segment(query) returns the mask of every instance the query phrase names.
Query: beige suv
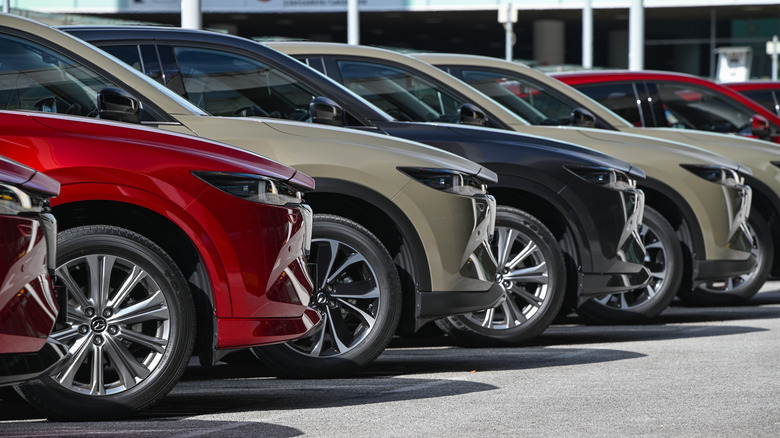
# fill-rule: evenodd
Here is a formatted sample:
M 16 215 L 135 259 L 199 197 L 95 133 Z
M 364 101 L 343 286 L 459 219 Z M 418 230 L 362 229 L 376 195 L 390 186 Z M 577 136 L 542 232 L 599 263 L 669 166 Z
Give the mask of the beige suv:
M 49 111 L 132 122 L 212 139 L 244 148 L 294 167 L 316 179 L 316 191 L 307 194 L 307 202 L 315 211 L 310 262 L 315 289 L 314 300 L 325 321 L 312 336 L 265 349 L 264 358 L 284 375 L 313 377 L 343 374 L 368 364 L 382 352 L 398 328 L 412 332 L 429 320 L 494 306 L 502 296 L 501 288 L 495 284 L 496 264 L 488 244 L 495 227 L 495 200 L 486 193 L 485 185 L 496 181 L 496 174 L 464 158 L 429 147 L 384 136 L 310 124 L 259 118 L 212 117 L 169 90 L 90 45 L 50 27 L 20 17 L 0 16 L 0 96 L 6 109 Z M 214 333 L 199 333 L 201 359 L 208 366 L 220 358 L 207 355 L 208 350 L 228 352 L 217 334 L 223 330 L 252 332 L 261 329 L 226 312 L 204 316 L 213 319 Z M 213 301 L 213 291 L 192 288 L 197 300 Z M 91 211 L 85 204 L 84 220 L 102 211 Z M 96 388 L 95 394 L 111 394 L 112 388 Z M 256 346 L 247 341 L 246 345 L 230 345 L 234 348 Z M 122 397 L 122 391 L 110 396 Z

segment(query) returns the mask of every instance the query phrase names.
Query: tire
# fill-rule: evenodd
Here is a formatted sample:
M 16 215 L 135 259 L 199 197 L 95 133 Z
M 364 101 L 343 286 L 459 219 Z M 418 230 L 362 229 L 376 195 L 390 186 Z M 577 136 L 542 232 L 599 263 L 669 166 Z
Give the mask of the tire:
M 691 291 L 680 291 L 679 296 L 686 304 L 697 306 L 724 306 L 742 303 L 755 295 L 767 280 L 774 261 L 774 248 L 772 244 L 773 239 L 768 224 L 756 211 L 751 211 L 748 223 L 748 229 L 753 241 L 753 247 L 751 253 L 757 258 L 757 264 L 754 270 L 746 274 L 716 281 L 710 281 L 699 284 Z
M 315 264 L 313 275 L 315 286 L 312 302 L 323 314 L 323 321 L 314 333 L 304 338 L 281 344 L 251 348 L 256 357 L 266 363 L 279 377 L 298 378 L 325 378 L 349 375 L 374 361 L 388 345 L 399 323 L 402 299 L 400 279 L 391 256 L 379 240 L 369 231 L 357 223 L 339 216 L 314 214 L 312 246 L 309 262 Z
M 602 324 L 629 324 L 649 322 L 667 308 L 678 292 L 683 276 L 684 266 L 682 248 L 674 230 L 666 219 L 654 209 L 646 206 L 640 231 L 640 235 L 647 251 L 644 265 L 650 270 L 651 280 L 646 287 L 626 292 L 588 300 L 577 309 L 577 313 L 591 322 Z
M 562 251 L 553 234 L 536 218 L 518 209 L 500 205 L 497 209 L 496 234 L 491 245 L 498 264 L 497 282 L 503 286 L 504 298 L 495 308 L 436 320 L 436 324 L 452 338 L 458 345 L 471 347 L 482 346 L 512 346 L 521 344 L 535 338 L 549 326 L 558 314 L 562 306 L 566 292 L 566 269 Z
M 25 399 L 53 420 L 101 420 L 125 418 L 153 405 L 163 398 L 179 380 L 188 363 L 195 339 L 195 312 L 187 282 L 171 258 L 158 246 L 144 237 L 126 229 L 110 226 L 94 225 L 74 228 L 58 233 L 57 275 L 54 282 L 65 286 L 68 295 L 67 312 L 67 327 L 53 331 L 53 337 L 69 347 L 71 355 L 66 361 L 66 367 L 55 374 L 18 386 L 17 390 Z M 102 367 L 93 366 L 94 362 L 102 363 Z

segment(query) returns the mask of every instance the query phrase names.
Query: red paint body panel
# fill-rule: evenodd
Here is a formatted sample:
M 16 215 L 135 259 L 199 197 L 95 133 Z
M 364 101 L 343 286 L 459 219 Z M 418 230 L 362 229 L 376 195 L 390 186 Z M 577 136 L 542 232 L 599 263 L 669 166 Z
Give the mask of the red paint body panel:
M 172 222 L 186 234 L 196 249 L 208 273 L 215 315 L 218 319 L 218 348 L 259 345 L 293 339 L 303 335 L 319 318 L 305 315 L 312 286 L 306 271 L 302 244 L 305 234 L 302 215 L 298 209 L 251 202 L 220 191 L 193 175 L 192 171 L 212 171 L 262 175 L 282 180 L 294 179 L 296 185 L 305 190 L 314 188 L 313 179 L 289 167 L 241 149 L 193 137 L 122 124 L 67 116 L 14 112 L 0 112 L 0 148 L 6 156 L 44 172 L 62 184 L 61 195 L 51 202 L 54 207 L 81 201 L 111 201 L 127 203 L 154 212 Z M 279 293 L 291 275 L 305 288 L 306 294 Z M 257 330 L 254 325 L 274 327 L 279 322 L 279 334 L 272 329 Z M 242 320 L 241 324 L 233 324 L 233 319 Z
M 45 237 L 35 218 L 0 215 L 0 354 L 36 352 L 43 347 L 52 329 L 58 313 L 58 308 L 51 285 L 47 265 L 47 249 Z M 0 180 L 7 180 L 1 173 Z

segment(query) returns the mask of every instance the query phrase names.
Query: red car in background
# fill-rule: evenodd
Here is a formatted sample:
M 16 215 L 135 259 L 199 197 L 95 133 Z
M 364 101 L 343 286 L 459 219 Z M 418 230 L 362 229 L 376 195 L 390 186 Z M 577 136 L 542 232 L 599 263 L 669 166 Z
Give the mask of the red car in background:
M 59 182 L 26 166 L 0 156 L 0 385 L 8 385 L 38 377 L 67 356 L 67 348 L 50 337 L 61 306 L 54 291 L 51 280 L 55 265 L 57 224 L 50 212 L 49 198 L 58 195 L 60 188 Z
M 765 81 L 757 80 L 753 81 L 728 83 L 723 83 L 722 85 L 741 94 L 763 106 L 780 118 L 780 81 Z
M 650 127 L 667 127 L 744 135 L 780 143 L 780 119 L 776 114 L 754 101 L 731 89 L 711 81 L 690 75 L 670 72 L 650 71 L 578 71 L 572 72 L 556 73 L 552 76 L 579 90 L 637 126 Z
M 128 416 L 157 402 L 175 385 L 185 369 L 194 350 L 204 365 L 211 365 L 229 350 L 289 341 L 307 334 L 321 319 L 309 305 L 312 286 L 304 257 L 311 244 L 312 213 L 302 201 L 302 192 L 315 188 L 313 179 L 289 167 L 243 150 L 203 139 L 125 124 L 55 114 L 0 111 L 0 150 L 5 156 L 46 173 L 61 184 L 61 194 L 51 203 L 59 228 L 55 281 L 67 292 L 66 319 L 51 335 L 69 349 L 71 356 L 60 371 L 16 387 L 21 395 L 52 418 L 87 420 Z

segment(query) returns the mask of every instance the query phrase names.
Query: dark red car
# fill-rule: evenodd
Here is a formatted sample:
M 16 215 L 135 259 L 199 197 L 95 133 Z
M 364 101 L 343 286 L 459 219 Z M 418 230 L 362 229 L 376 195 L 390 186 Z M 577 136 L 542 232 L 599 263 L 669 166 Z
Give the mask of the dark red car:
M 61 193 L 51 204 L 60 227 L 55 278 L 67 293 L 67 318 L 52 336 L 69 348 L 71 356 L 62 371 L 17 387 L 22 396 L 53 418 L 90 419 L 127 416 L 160 400 L 180 378 L 194 350 L 203 364 L 212 365 L 226 352 L 236 349 L 289 341 L 308 333 L 320 320 L 320 314 L 308 306 L 312 287 L 304 256 L 311 243 L 312 212 L 302 201 L 302 192 L 313 189 L 313 179 L 289 167 L 241 149 L 198 138 L 130 125 L 54 114 L 0 111 L 0 150 L 5 156 L 46 173 L 61 184 Z
M 37 377 L 55 365 L 67 355 L 67 348 L 50 337 L 60 308 L 51 280 L 54 272 L 56 251 L 56 221 L 50 212 L 49 199 L 59 194 L 60 186 L 57 181 L 35 170 L 0 155 L 0 386 L 17 383 Z
M 636 126 L 689 129 L 742 135 L 780 143 L 780 119 L 776 114 L 754 101 L 720 84 L 698 77 L 679 73 L 655 71 L 578 71 L 552 74 L 557 78 L 601 103 Z
M 739 93 L 753 100 L 763 106 L 780 118 L 780 81 L 757 80 L 753 81 L 728 83 L 723 83 L 722 85 Z

